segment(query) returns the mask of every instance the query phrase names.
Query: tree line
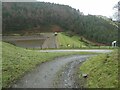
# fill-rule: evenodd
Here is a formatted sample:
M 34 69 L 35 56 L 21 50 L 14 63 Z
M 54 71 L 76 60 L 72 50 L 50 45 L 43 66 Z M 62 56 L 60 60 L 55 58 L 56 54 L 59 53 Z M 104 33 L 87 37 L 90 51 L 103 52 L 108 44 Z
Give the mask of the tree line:
M 62 28 L 62 31 L 69 33 L 71 36 L 75 34 L 84 37 L 89 40 L 100 43 L 108 45 L 110 45 L 113 40 L 117 40 L 118 32 L 117 26 L 111 23 L 116 23 L 111 20 L 107 19 L 109 20 L 104 19 L 104 18 L 93 15 L 85 15 L 79 10 L 73 8 L 67 5 L 63 5 L 51 3 L 43 2 L 3 2 L 2 5 L 2 11 L 3 11 L 2 15 L 3 19 L 2 17 L 3 27 L 2 25 L 3 31 L 3 35 L 5 35 L 11 33 L 19 33 L 28 29 L 30 29 L 34 34 L 34 29 L 32 28 L 39 27 L 48 27 L 52 25 L 56 25 Z M 43 32 L 43 30 L 39 29 L 38 28 L 38 32 Z

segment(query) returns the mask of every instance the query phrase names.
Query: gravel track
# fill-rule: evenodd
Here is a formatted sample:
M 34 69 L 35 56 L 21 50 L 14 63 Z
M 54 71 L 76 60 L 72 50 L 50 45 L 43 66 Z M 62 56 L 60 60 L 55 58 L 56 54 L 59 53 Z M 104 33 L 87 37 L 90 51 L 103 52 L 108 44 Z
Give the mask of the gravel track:
M 56 87 L 54 85 L 56 76 L 58 75 L 57 73 L 61 71 L 62 67 L 66 66 L 67 64 L 67 68 L 64 71 L 66 74 L 65 74 L 66 77 L 63 78 L 63 77 L 60 78 L 65 80 L 61 85 L 61 82 L 58 86 L 57 84 L 58 87 L 55 88 L 60 88 L 69 87 L 69 84 L 71 85 L 71 88 L 74 88 L 74 86 L 77 87 L 74 85 L 72 85 L 74 81 L 74 79 L 71 79 L 71 81 L 68 77 L 70 76 L 66 76 L 67 73 L 67 75 L 71 75 L 72 76 L 74 68 L 71 67 L 73 67 L 77 64 L 79 63 L 77 62 L 81 62 L 85 60 L 92 55 L 71 55 L 73 56 L 69 56 L 58 58 L 57 58 L 54 60 L 49 62 L 43 63 L 34 70 L 29 73 L 23 77 L 12 86 L 12 88 L 52 88 Z M 66 81 L 67 82 L 70 82 L 68 83 L 67 84 L 66 86 Z M 70 71 L 71 69 L 71 73 Z

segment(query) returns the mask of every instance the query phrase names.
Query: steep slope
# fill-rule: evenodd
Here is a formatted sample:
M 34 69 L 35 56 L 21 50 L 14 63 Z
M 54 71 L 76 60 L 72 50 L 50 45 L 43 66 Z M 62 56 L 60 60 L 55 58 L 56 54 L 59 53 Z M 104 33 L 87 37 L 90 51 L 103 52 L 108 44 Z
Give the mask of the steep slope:
M 70 37 L 70 36 L 64 33 L 59 33 L 57 37 L 57 41 L 58 41 L 59 48 L 83 48 L 88 46 L 82 41 L 80 41 L 80 37 L 76 36 L 74 36 Z
M 3 33 L 4 35 L 12 33 L 19 33 L 22 35 L 29 32 L 35 33 L 48 32 L 61 31 L 68 32 L 71 34 L 78 34 L 79 36 L 83 36 L 88 39 L 94 42 L 97 42 L 105 44 L 110 45 L 113 40 L 117 40 L 118 32 L 117 27 L 113 24 L 114 22 L 112 24 L 107 21 L 104 19 L 93 15 L 89 15 L 85 16 L 80 10 L 77 10 L 71 7 L 66 5 L 62 5 L 50 3 L 40 2 L 33 2 L 35 3 L 30 2 L 24 3 L 26 2 L 5 2 L 2 4 L 3 8 L 2 7 L 3 15 Z M 56 27 L 55 28 L 55 29 L 52 28 Z
M 80 79 L 82 76 L 82 74 L 86 74 L 84 73 L 88 74 L 88 76 L 87 80 L 86 85 L 85 87 L 90 88 L 118 88 L 118 52 L 116 51 L 108 54 L 104 54 L 94 57 L 87 61 L 86 61 L 81 65 L 80 70 L 81 74 L 80 75 Z

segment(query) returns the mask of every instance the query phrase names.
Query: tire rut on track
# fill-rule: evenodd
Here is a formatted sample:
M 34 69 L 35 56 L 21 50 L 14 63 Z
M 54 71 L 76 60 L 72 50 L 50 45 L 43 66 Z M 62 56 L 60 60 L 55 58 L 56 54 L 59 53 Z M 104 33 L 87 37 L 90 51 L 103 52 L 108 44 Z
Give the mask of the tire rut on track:
M 26 75 L 16 82 L 12 87 L 13 88 L 54 88 L 54 82 L 56 81 L 54 81 L 58 74 L 57 73 L 64 67 L 65 67 L 63 76 L 65 77 L 63 78 L 62 76 L 61 79 L 62 81 L 64 78 L 64 82 L 62 82 L 58 85 L 56 85 L 58 89 L 59 88 L 64 88 L 64 87 L 68 88 L 70 85 L 70 88 L 74 88 L 77 87 L 73 84 L 74 82 L 74 77 L 72 80 L 72 77 L 74 73 L 74 67 L 81 62 L 85 60 L 89 57 L 94 56 L 92 55 L 71 55 L 73 56 L 69 56 L 57 58 L 54 60 L 44 63 L 43 63 L 37 67 L 37 68 Z M 64 84 L 61 84 L 62 83 Z

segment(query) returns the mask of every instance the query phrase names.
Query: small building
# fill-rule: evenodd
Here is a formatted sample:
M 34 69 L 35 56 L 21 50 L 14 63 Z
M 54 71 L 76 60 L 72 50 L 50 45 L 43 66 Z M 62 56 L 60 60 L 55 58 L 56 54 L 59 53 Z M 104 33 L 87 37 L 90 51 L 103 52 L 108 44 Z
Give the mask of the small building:
M 116 47 L 117 41 L 113 41 L 112 43 L 112 47 Z

